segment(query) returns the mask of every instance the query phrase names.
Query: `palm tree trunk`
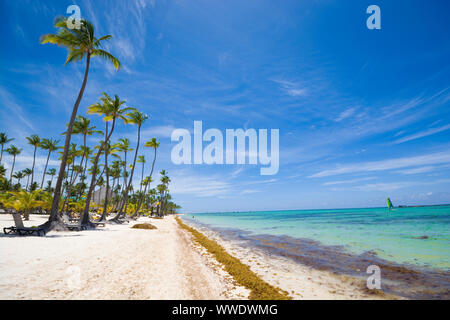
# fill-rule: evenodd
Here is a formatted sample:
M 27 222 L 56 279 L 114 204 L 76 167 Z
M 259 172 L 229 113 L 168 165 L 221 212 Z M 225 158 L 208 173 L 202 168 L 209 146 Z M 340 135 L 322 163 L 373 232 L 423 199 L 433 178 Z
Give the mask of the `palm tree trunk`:
M 125 191 L 127 184 L 127 170 L 126 172 L 127 164 L 127 151 L 124 151 L 124 164 L 123 168 L 124 172 L 123 171 L 124 180 L 123 184 L 121 187 L 122 198 L 120 201 L 120 207 L 119 214 L 114 218 L 119 218 L 122 214 L 124 206 Z
M 140 187 L 139 191 L 141 194 L 142 190 L 142 185 L 144 178 L 144 172 L 145 162 L 142 163 L 141 179 Z
M 73 109 L 70 121 L 67 129 L 63 156 L 61 161 L 57 180 L 49 219 L 49 222 L 58 220 L 58 211 L 59 203 L 61 196 L 61 191 L 64 175 L 68 154 L 73 126 L 77 113 L 79 105 L 81 101 L 86 86 L 89 69 L 90 61 L 90 52 L 88 52 L 86 61 L 86 65 L 84 77 L 82 85 Z
M 133 164 L 130 175 L 130 179 L 129 179 L 127 187 L 126 186 L 124 201 L 125 206 L 125 210 L 124 211 L 126 216 L 127 211 L 128 197 L 128 193 L 131 186 L 134 172 L 136 162 L 139 148 L 140 140 L 140 132 L 141 126 L 138 126 L 138 137 L 137 144 L 135 152 Z
M 106 191 L 105 195 L 103 211 L 101 217 L 99 221 L 104 221 L 102 220 L 106 219 L 107 209 L 108 198 L 109 186 L 109 177 L 108 158 L 108 154 L 109 150 L 105 150 L 105 160 L 106 180 Z M 106 122 L 105 138 L 108 134 L 108 122 Z
M 105 140 L 101 145 L 94 161 L 94 165 L 91 180 L 91 182 L 88 193 L 86 197 L 85 207 L 82 216 L 80 220 L 82 225 L 86 225 L 90 223 L 89 211 L 90 203 L 93 191 L 95 187 L 97 167 L 100 156 L 103 149 L 108 142 L 113 132 L 115 124 L 115 118 L 114 118 L 112 123 L 111 130 L 108 136 Z
M 1 146 L 0 159 L 0 164 L 2 160 L 3 151 L 4 147 L 3 143 Z
M 73 177 L 75 168 L 75 156 L 72 161 L 72 171 L 69 179 L 68 180 L 69 185 L 68 185 L 66 198 L 65 198 L 63 203 L 62 210 L 64 213 L 64 209 L 67 204 L 67 212 L 69 208 L 69 204 L 68 201 L 71 193 L 72 187 L 73 184 L 77 176 L 77 174 L 76 173 L 75 178 Z
M 49 149 L 48 156 L 46 162 L 46 163 L 43 174 L 41 185 L 40 189 L 44 188 L 43 187 L 43 185 L 45 177 L 48 164 L 48 163 L 50 156 L 51 152 Z
M 35 160 L 37 147 L 36 145 L 34 149 L 33 160 L 32 168 L 31 179 L 31 183 L 32 185 L 34 180 L 34 176 Z
M 150 185 L 151 182 L 150 182 L 154 168 L 156 157 L 156 153 L 157 149 L 155 147 L 154 152 L 154 158 L 152 164 L 151 171 L 149 177 L 149 183 L 145 185 L 143 195 L 142 193 L 141 198 L 138 203 L 135 214 L 139 211 L 142 204 L 144 200 L 146 192 L 147 192 L 148 185 Z
M 12 185 L 12 177 L 14 169 L 15 163 L 16 155 L 13 155 L 13 162 L 10 175 L 10 181 Z

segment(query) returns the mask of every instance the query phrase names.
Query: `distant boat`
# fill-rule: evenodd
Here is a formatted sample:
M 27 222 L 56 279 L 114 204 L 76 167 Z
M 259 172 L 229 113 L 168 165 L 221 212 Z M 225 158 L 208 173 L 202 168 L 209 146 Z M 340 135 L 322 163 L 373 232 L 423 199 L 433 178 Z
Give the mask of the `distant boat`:
M 394 207 L 389 197 L 385 200 L 387 201 L 387 205 L 389 210 L 393 208 Z

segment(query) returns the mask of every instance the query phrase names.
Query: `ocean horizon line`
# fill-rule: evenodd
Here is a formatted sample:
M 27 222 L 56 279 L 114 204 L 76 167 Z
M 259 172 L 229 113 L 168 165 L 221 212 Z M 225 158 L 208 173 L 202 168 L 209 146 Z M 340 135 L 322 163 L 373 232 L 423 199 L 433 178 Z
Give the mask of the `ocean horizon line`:
M 336 210 L 343 210 L 350 209 L 348 210 L 361 209 L 384 209 L 382 208 L 388 209 L 387 206 L 374 206 L 372 207 L 353 207 L 331 208 L 320 208 L 313 209 L 315 208 L 301 209 L 286 209 L 254 210 L 232 211 L 213 211 L 191 212 L 180 212 L 180 214 L 214 214 L 219 213 L 237 213 L 268 212 L 291 211 L 313 211 Z M 394 206 L 395 209 L 400 208 L 412 208 L 442 206 L 450 206 L 450 203 L 445 204 L 438 204 L 416 205 L 404 205 Z

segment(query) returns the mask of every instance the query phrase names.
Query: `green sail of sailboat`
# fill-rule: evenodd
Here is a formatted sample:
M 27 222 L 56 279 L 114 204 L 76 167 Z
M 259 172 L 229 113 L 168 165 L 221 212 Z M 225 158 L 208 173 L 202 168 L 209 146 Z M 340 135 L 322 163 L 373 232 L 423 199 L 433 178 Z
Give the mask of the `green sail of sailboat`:
M 389 197 L 385 200 L 387 201 L 387 205 L 389 209 L 393 208 L 393 205 Z

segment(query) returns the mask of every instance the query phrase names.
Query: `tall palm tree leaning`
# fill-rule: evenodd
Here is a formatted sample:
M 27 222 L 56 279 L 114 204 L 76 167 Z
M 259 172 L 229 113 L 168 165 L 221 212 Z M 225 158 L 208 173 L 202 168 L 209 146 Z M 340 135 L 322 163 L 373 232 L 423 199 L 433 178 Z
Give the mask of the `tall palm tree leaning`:
M 89 106 L 88 110 L 88 114 L 96 114 L 102 116 L 104 121 L 107 122 L 112 121 L 111 128 L 107 136 L 104 141 L 103 140 L 94 160 L 94 164 L 92 169 L 91 182 L 86 198 L 85 207 L 80 221 L 82 225 L 91 225 L 90 223 L 89 210 L 92 194 L 96 184 L 96 178 L 99 158 L 102 152 L 109 140 L 114 130 L 117 119 L 122 119 L 126 124 L 127 120 L 125 113 L 134 109 L 129 107 L 122 107 L 125 101 L 120 99 L 116 94 L 114 99 L 112 99 L 105 93 L 103 93 L 102 104 L 99 103 Z
M 51 43 L 68 48 L 68 55 L 65 64 L 72 62 L 80 61 L 86 58 L 86 66 L 83 81 L 77 98 L 73 108 L 72 113 L 67 130 L 64 147 L 64 151 L 61 162 L 55 189 L 49 220 L 43 227 L 49 230 L 59 218 L 58 211 L 59 203 L 61 196 L 61 191 L 70 143 L 73 126 L 77 113 L 79 105 L 83 96 L 87 81 L 91 57 L 99 56 L 111 62 L 117 71 L 121 66 L 119 60 L 111 54 L 101 48 L 102 42 L 111 39 L 111 35 L 103 36 L 99 38 L 95 37 L 93 25 L 89 21 L 82 19 L 79 29 L 69 29 L 67 25 L 67 17 L 58 17 L 55 21 L 54 26 L 59 29 L 57 34 L 46 34 L 41 37 L 41 44 Z
M 129 180 L 125 190 L 124 199 L 124 215 L 126 215 L 127 210 L 128 198 L 128 194 L 130 189 L 132 185 L 133 176 L 136 164 L 137 157 L 140 143 L 140 133 L 142 124 L 148 119 L 148 115 L 145 114 L 136 110 L 127 114 L 128 119 L 127 123 L 135 124 L 138 126 L 137 139 L 137 146 L 136 146 L 134 158 Z M 122 215 L 119 213 L 114 219 L 117 220 Z
M 20 154 L 22 150 L 13 145 L 11 145 L 7 150 L 6 148 L 6 152 L 13 156 L 13 161 L 10 176 L 10 181 L 12 182 L 13 173 L 15 164 L 16 156 Z
M 0 133 L 0 144 L 1 146 L 0 161 L 1 164 L 2 158 L 4 147 L 4 145 L 15 139 L 11 138 L 8 138 L 6 134 L 6 133 L 1 132 L 3 133 Z
M 41 141 L 40 146 L 43 150 L 47 150 L 48 151 L 48 155 L 46 161 L 45 168 L 44 168 L 42 180 L 40 188 L 41 190 L 43 187 L 43 186 L 48 165 L 49 159 L 52 152 L 55 151 L 61 147 L 58 146 L 59 140 L 54 140 L 51 138 L 49 139 L 42 139 L 42 143 Z
M 144 192 L 142 194 L 137 206 L 136 205 L 136 210 L 134 216 L 138 213 L 146 195 L 148 186 L 151 182 L 152 174 L 153 172 L 156 159 L 157 149 L 161 143 L 157 142 L 156 138 L 152 138 L 151 140 L 146 142 L 144 146 L 146 147 L 150 147 L 154 149 L 154 156 L 150 173 L 148 177 L 149 178 L 148 182 L 145 186 L 144 188 Z
M 35 161 L 37 148 L 40 146 L 41 140 L 39 136 L 35 135 L 31 135 L 30 137 L 26 137 L 27 141 L 28 139 L 28 144 L 34 146 L 33 160 L 31 172 L 31 184 L 33 183 L 34 179 L 34 175 Z

